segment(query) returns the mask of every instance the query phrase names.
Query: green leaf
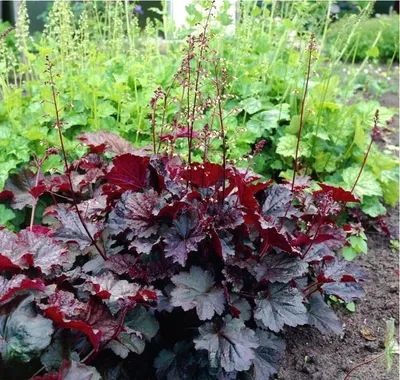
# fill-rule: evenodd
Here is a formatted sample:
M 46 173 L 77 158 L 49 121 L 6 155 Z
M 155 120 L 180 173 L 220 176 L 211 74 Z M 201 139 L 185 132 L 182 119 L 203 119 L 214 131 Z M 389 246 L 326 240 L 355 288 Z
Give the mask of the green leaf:
M 385 215 L 387 210 L 386 209 L 380 202 L 378 197 L 367 197 L 367 196 L 363 198 L 363 202 L 361 205 L 361 210 L 366 214 L 374 218 L 380 215 Z
M 399 186 L 398 182 L 394 181 L 390 181 L 386 183 L 382 183 L 381 185 L 383 192 L 383 197 L 385 202 L 393 207 L 398 203 L 399 197 Z
M 318 172 L 325 172 L 330 173 L 336 170 L 336 163 L 334 155 L 329 153 L 319 152 L 318 153 L 314 155 L 315 161 L 313 164 L 313 168 Z
M 366 136 L 364 131 L 358 119 L 355 125 L 354 142 L 361 150 L 363 150 L 365 146 Z
M 8 207 L 7 209 L 5 205 L 1 204 L 0 205 L 0 225 L 7 225 L 5 224 L 15 218 L 15 213 L 10 209 Z
M 116 114 L 117 110 L 116 109 L 111 103 L 107 101 L 104 101 L 99 104 L 98 103 L 97 113 L 99 117 L 104 118 L 111 115 Z
M 375 46 L 366 51 L 366 55 L 369 57 L 375 58 L 379 57 L 379 51 L 378 47 Z
M 53 331 L 53 325 L 52 321 L 36 313 L 32 302 L 34 298 L 32 295 L 23 300 L 15 310 L 10 315 L 4 315 L 0 317 L 0 352 L 3 359 L 6 360 L 15 359 L 26 362 L 39 355 L 41 351 L 47 347 L 50 343 Z
M 392 367 L 393 361 L 393 356 L 399 354 L 400 351 L 398 342 L 396 341 L 395 334 L 396 329 L 395 328 L 395 320 L 394 318 L 390 318 L 390 319 L 386 321 L 386 336 L 384 346 L 385 344 L 385 355 L 387 367 L 387 371 L 390 372 Z
M 363 196 L 382 196 L 383 194 L 381 187 L 376 178 L 374 174 L 364 168 L 364 169 L 360 177 L 354 190 L 354 192 L 361 200 Z M 361 167 L 353 166 L 346 169 L 342 173 L 343 183 L 343 187 L 347 190 L 351 190 L 356 180 Z
M 293 135 L 283 135 L 279 140 L 277 145 L 276 152 L 277 153 L 285 157 L 290 157 L 295 158 L 297 141 L 297 137 Z M 300 141 L 298 157 L 310 157 L 310 149 L 308 145 L 304 141 Z
M 345 260 L 350 261 L 354 260 L 357 256 L 357 252 L 351 247 L 348 246 L 344 247 L 342 251 L 342 255 Z
M 347 239 L 350 243 L 352 248 L 358 253 L 364 253 L 366 254 L 368 250 L 367 242 L 360 236 L 351 236 Z
M 289 120 L 290 116 L 288 112 L 289 106 L 289 105 L 285 103 L 281 105 L 281 108 L 277 107 L 273 109 L 266 111 L 264 111 L 257 115 L 261 118 L 263 125 L 264 129 L 269 130 L 276 129 L 279 125 L 279 121 L 284 120 Z
M 250 115 L 255 113 L 261 110 L 262 108 L 262 104 L 260 100 L 252 97 L 253 98 L 248 98 L 241 101 L 240 106 L 244 109 L 246 113 L 250 114 Z
M 290 125 L 289 125 L 285 127 L 285 131 L 290 134 L 296 135 L 298 132 L 300 125 L 300 115 L 294 115 L 291 119 Z
M 355 312 L 355 304 L 354 302 L 350 302 L 346 304 L 346 309 L 351 312 Z

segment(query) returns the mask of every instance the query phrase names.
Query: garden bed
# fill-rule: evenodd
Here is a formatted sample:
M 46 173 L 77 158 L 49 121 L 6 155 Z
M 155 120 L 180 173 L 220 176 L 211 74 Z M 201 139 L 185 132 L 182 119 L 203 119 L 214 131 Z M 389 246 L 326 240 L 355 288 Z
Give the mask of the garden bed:
M 284 359 L 277 379 L 288 380 L 329 380 L 333 379 L 342 380 L 353 366 L 363 361 L 371 359 L 384 351 L 385 331 L 385 320 L 398 317 L 399 303 L 399 260 L 398 253 L 392 251 L 390 240 L 381 233 L 372 230 L 367 232 L 369 249 L 368 254 L 359 256 L 356 261 L 366 272 L 368 280 L 365 285 L 366 297 L 357 303 L 356 312 L 352 313 L 342 308 L 339 314 L 344 323 L 344 335 L 332 337 L 324 336 L 314 329 L 307 327 L 287 328 L 284 335 L 287 342 L 287 354 Z M 399 367 L 398 358 L 395 359 L 391 373 L 387 374 L 383 356 L 376 361 L 360 367 L 353 372 L 350 379 L 355 380 L 391 380 L 398 379 Z M 398 239 L 399 223 L 399 217 L 398 208 L 388 209 L 388 226 L 395 238 Z M 399 97 L 397 93 L 386 93 L 381 97 L 380 102 L 384 107 L 398 107 Z M 392 126 L 393 132 L 390 136 L 390 144 L 399 146 L 399 119 L 397 115 Z M 369 331 L 372 335 L 365 334 Z

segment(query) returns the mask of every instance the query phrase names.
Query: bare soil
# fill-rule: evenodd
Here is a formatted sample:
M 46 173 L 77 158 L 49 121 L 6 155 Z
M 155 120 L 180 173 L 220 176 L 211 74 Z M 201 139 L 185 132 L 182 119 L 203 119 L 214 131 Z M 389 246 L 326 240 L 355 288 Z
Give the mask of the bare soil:
M 309 327 L 300 327 L 286 329 L 283 334 L 287 342 L 287 350 L 280 371 L 275 378 L 281 380 L 343 380 L 350 369 L 358 363 L 374 358 L 384 352 L 384 345 L 386 330 L 386 319 L 396 318 L 396 327 L 398 331 L 399 311 L 399 252 L 392 253 L 389 238 L 376 231 L 368 231 L 368 242 L 369 250 L 367 255 L 362 255 L 355 260 L 365 271 L 369 278 L 365 285 L 366 297 L 356 303 L 356 313 L 352 313 L 339 306 L 338 313 L 344 323 L 344 334 L 339 337 L 329 337 L 321 335 L 316 329 Z M 348 380 L 399 380 L 399 362 L 398 357 L 394 357 L 394 363 L 391 373 L 387 373 L 384 355 L 377 360 L 356 369 L 350 376 Z M 398 208 L 389 209 L 387 223 L 395 239 L 399 239 L 399 215 Z M 386 138 L 386 144 L 399 146 L 399 119 L 398 114 L 389 128 L 393 130 Z M 399 93 L 391 92 L 383 95 L 380 100 L 381 105 L 389 107 L 399 107 Z M 367 328 L 370 333 L 368 338 L 376 340 L 367 340 L 361 332 L 365 334 Z

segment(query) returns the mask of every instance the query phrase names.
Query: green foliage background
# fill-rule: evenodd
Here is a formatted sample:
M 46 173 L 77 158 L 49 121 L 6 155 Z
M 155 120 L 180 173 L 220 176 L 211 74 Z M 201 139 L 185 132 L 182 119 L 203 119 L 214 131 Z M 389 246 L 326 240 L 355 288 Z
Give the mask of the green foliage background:
M 235 96 L 227 102 L 227 110 L 239 108 L 243 111 L 227 117 L 229 157 L 241 166 L 249 163 L 238 160 L 251 151 L 260 138 L 267 141 L 262 153 L 251 162 L 257 171 L 267 177 L 290 177 L 299 127 L 300 109 L 303 94 L 306 63 L 306 50 L 311 31 L 315 33 L 319 50 L 318 59 L 314 64 L 305 109 L 304 125 L 300 147 L 301 173 L 351 189 L 369 143 L 375 110 L 379 107 L 381 127 L 390 121 L 395 111 L 381 106 L 375 101 L 366 101 L 354 93 L 359 87 L 358 78 L 379 48 L 379 58 L 386 49 L 386 31 L 382 33 L 383 41 L 364 39 L 364 26 L 372 21 L 387 31 L 395 18 L 368 19 L 371 8 L 367 7 L 343 21 L 342 33 L 333 38 L 338 22 L 330 28 L 330 2 L 266 2 L 266 7 L 259 7 L 255 1 L 243 3 L 234 35 L 226 28 L 232 23 L 228 1 L 219 9 L 212 24 L 212 45 L 224 59 L 231 82 L 226 92 Z M 48 147 L 60 145 L 52 122 L 54 118 L 49 87 L 43 85 L 45 56 L 49 54 L 60 74 L 57 83 L 63 105 L 62 116 L 67 149 L 72 159 L 85 152 L 75 138 L 80 132 L 102 130 L 115 132 L 140 146 L 147 146 L 151 141 L 148 104 L 156 88 L 168 88 L 184 54 L 185 36 L 197 29 L 196 23 L 204 21 L 205 2 L 198 1 L 189 6 L 188 29 L 177 30 L 165 10 L 153 9 L 163 21 L 147 21 L 146 29 L 140 30 L 137 17 L 132 13 L 135 5 L 122 2 L 89 2 L 72 6 L 70 2 L 56 1 L 51 9 L 43 35 L 32 38 L 29 33 L 29 20 L 23 3 L 19 15 L 16 32 L 0 42 L 0 189 L 9 175 L 30 162 L 33 152 L 41 156 Z M 395 156 L 381 152 L 374 143 L 364 174 L 354 192 L 363 200 L 362 210 L 373 217 L 386 212 L 381 201 L 394 206 L 398 200 L 398 161 Z M 370 49 L 362 64 L 354 67 L 354 74 L 345 83 L 338 74 L 343 60 L 348 59 L 354 39 L 358 40 L 359 52 Z M 44 170 L 62 169 L 61 157 L 52 156 L 45 164 Z M 215 140 L 212 145 L 212 160 L 220 161 L 220 140 Z M 167 123 L 171 123 L 176 109 L 172 106 L 167 109 Z M 195 151 L 194 158 L 201 158 L 201 151 Z M 177 148 L 185 152 L 185 141 Z M 203 128 L 199 121 L 195 128 Z M 167 39 L 160 39 L 161 32 Z

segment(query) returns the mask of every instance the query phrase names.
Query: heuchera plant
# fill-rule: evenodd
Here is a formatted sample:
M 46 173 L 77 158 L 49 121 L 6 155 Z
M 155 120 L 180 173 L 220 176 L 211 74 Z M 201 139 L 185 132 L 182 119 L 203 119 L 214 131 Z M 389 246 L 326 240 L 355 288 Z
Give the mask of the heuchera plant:
M 362 283 L 364 276 L 358 266 L 340 259 L 340 252 L 353 228 L 348 225 L 345 230 L 337 224 L 338 216 L 347 202 L 359 202 L 350 191 L 322 184 L 318 185 L 302 175 L 280 184 L 263 180 L 249 168 L 241 170 L 226 160 L 223 101 L 226 77 L 216 56 L 206 60 L 208 19 L 199 37 L 190 36 L 188 52 L 175 79 L 183 87 L 179 109 L 169 125 L 175 126 L 168 132 L 167 121 L 156 117 L 157 104 L 169 105 L 168 91 L 157 90 L 150 104 L 154 141 L 149 150 L 138 150 L 127 141 L 109 132 L 84 133 L 79 140 L 89 148 L 85 157 L 69 164 L 65 155 L 53 64 L 48 60 L 47 68 L 61 145 L 61 152 L 65 160 L 65 173 L 43 177 L 40 168 L 44 159 L 58 150 L 50 149 L 43 160 L 35 160 L 36 172 L 26 169 L 10 178 L 0 198 L 9 198 L 15 208 L 35 207 L 39 198 L 53 200 L 44 213 L 43 225 L 35 225 L 32 217 L 28 226 L 16 233 L 0 229 L 0 353 L 3 361 L 15 360 L 35 363 L 33 379 L 226 379 L 243 378 L 265 380 L 277 371 L 286 346 L 278 334 L 286 326 L 313 325 L 324 334 L 341 334 L 342 324 L 325 300 L 332 294 L 348 303 L 363 295 Z M 222 164 L 210 163 L 207 159 L 209 140 L 214 136 L 221 140 Z M 189 150 L 188 161 L 174 154 L 173 143 L 179 139 L 187 139 Z M 216 97 L 208 98 L 201 88 L 208 75 L 214 85 Z M 191 150 L 203 150 L 202 162 L 192 162 Z M 203 121 L 208 117 L 219 125 L 216 132 L 212 123 Z M 262 140 L 254 149 L 254 156 L 262 149 Z M 162 153 L 160 147 L 166 141 L 168 149 Z M 201 132 L 194 128 L 200 123 L 204 123 Z M 211 64 L 211 71 L 206 72 L 206 63 Z

